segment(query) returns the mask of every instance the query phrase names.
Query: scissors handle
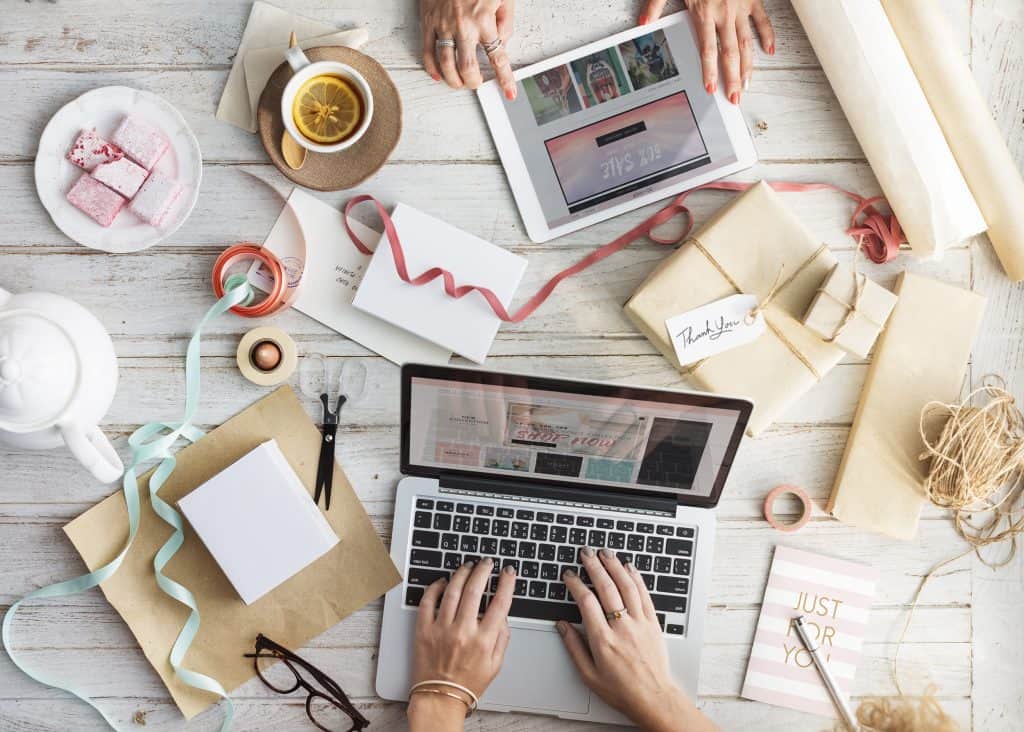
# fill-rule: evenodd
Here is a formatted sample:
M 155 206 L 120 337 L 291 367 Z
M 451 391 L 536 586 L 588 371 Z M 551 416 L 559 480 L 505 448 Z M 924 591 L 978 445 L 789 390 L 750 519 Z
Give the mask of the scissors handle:
M 342 407 L 347 401 L 347 397 L 343 394 L 338 397 L 335 410 L 332 412 L 329 407 L 330 399 L 328 393 L 321 393 L 320 398 L 323 405 L 323 424 L 326 425 L 330 424 L 337 425 L 340 411 Z
M 330 506 L 335 458 L 335 444 L 337 427 L 337 423 L 326 423 L 321 426 L 322 438 L 316 482 L 314 501 L 318 505 L 322 494 L 325 498 L 325 510 L 329 510 Z

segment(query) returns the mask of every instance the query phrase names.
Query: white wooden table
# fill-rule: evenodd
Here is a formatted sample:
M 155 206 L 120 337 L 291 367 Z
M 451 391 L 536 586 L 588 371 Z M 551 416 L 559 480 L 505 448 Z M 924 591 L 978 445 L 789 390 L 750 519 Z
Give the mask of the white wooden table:
M 211 300 L 207 275 L 220 249 L 239 240 L 262 241 L 279 210 L 278 195 L 290 186 L 267 161 L 257 138 L 213 119 L 251 0 L 154 0 L 145 3 L 11 0 L 0 11 L 0 284 L 9 289 L 61 291 L 93 310 L 111 331 L 120 359 L 120 388 L 104 426 L 124 455 L 126 435 L 144 421 L 175 418 L 182 411 L 184 342 Z M 180 109 L 199 138 L 207 164 L 199 204 L 185 226 L 164 245 L 136 255 L 107 255 L 70 243 L 51 223 L 34 192 L 32 162 L 43 124 L 62 104 L 87 89 L 123 83 L 160 93 Z M 526 238 L 474 97 L 437 86 L 420 69 L 414 0 L 309 0 L 289 3 L 295 10 L 343 25 L 368 25 L 372 42 L 364 49 L 388 66 L 402 94 L 405 112 L 403 139 L 389 164 L 362 188 L 390 204 L 401 199 L 530 258 L 520 300 L 561 268 L 651 213 L 643 210 L 548 244 L 535 246 Z M 821 505 L 828 495 L 867 368 L 866 362 L 846 360 L 759 440 L 746 442 L 718 511 L 720 521 L 700 691 L 702 707 L 725 729 L 825 729 L 826 721 L 738 698 L 772 548 L 782 537 L 761 520 L 761 499 L 781 480 L 803 485 Z M 943 705 L 968 730 L 1019 730 L 1024 709 L 1020 678 L 1024 667 L 1024 561 L 1020 557 L 996 574 L 969 558 L 959 561 L 927 588 L 902 654 L 901 677 L 912 690 L 934 681 Z M 622 316 L 621 305 L 666 251 L 642 243 L 562 285 L 552 300 L 527 322 L 501 329 L 487 366 L 667 387 L 684 382 Z M 825 180 L 873 195 L 878 186 L 787 1 L 768 2 L 778 36 L 776 57 L 762 57 L 743 107 L 763 162 L 742 179 Z M 89 689 L 126 728 L 181 729 L 185 723 L 126 628 L 97 591 L 63 601 L 36 603 L 19 614 L 16 633 L 25 658 Z M 23 593 L 82 571 L 82 565 L 60 528 L 113 490 L 88 478 L 65 451 L 29 453 L 0 449 L 0 612 Z M 962 548 L 945 516 L 928 509 L 915 542 L 896 542 L 842 525 L 821 514 L 786 543 L 875 563 L 884 571 L 857 682 L 859 694 L 894 694 L 888 663 L 912 593 L 928 567 Z M 339 457 L 385 542 L 389 537 L 398 459 L 398 368 L 297 313 L 287 311 L 274 321 L 294 335 L 301 351 L 366 362 L 369 397 L 343 413 Z M 959 32 L 959 41 L 1019 163 L 1024 163 L 1024 7 L 1019 0 L 941 0 Z M 984 330 L 973 357 L 972 376 L 999 371 L 1018 387 L 1024 374 L 1024 290 L 1007 282 L 984 237 L 949 252 L 941 263 L 922 264 L 906 256 L 871 271 L 888 284 L 904 266 L 977 290 L 990 297 Z M 525 64 L 628 27 L 640 0 L 520 0 L 513 59 Z M 307 654 L 355 697 L 377 731 L 404 727 L 404 707 L 374 698 L 373 683 L 381 604 L 376 601 L 312 642 Z M 88 707 L 28 680 L 0 653 L 0 730 L 83 730 L 103 727 Z M 233 364 L 238 336 L 253 323 L 227 316 L 214 323 L 204 343 L 202 424 L 214 427 L 265 393 L 242 379 Z M 240 730 L 307 729 L 301 700 L 276 697 L 255 681 L 235 695 Z M 852 245 L 842 234 L 849 202 L 823 193 L 787 197 L 818 235 L 849 261 Z M 594 730 L 540 716 L 484 714 L 472 718 L 469 730 Z M 699 221 L 727 199 L 711 192 L 693 197 Z M 219 710 L 198 717 L 189 729 L 217 729 Z M 336 205 L 348 197 L 341 193 L 322 196 Z

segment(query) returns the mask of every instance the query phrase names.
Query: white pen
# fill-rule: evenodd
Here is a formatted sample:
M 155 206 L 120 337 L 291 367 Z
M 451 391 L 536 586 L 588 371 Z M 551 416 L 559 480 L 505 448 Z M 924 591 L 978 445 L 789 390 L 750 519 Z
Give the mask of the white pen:
M 793 626 L 800 640 L 811 657 L 829 694 L 848 728 L 856 732 L 859 728 L 856 718 L 845 697 L 837 685 L 835 680 L 821 656 L 818 644 L 808 633 L 805 625 L 803 616 L 797 616 L 792 621 Z

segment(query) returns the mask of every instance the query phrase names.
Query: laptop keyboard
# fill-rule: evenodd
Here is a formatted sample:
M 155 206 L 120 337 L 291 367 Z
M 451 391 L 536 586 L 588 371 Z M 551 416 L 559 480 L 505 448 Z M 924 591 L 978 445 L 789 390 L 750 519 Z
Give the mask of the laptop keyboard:
M 584 547 L 612 549 L 622 562 L 632 562 L 641 573 L 653 601 L 663 632 L 682 636 L 686 629 L 681 617 L 687 610 L 696 537 L 696 528 L 658 523 L 644 517 L 621 520 L 576 513 L 513 508 L 506 505 L 419 497 L 415 501 L 405 596 L 406 605 L 417 607 L 427 586 L 441 578 L 447 578 L 463 563 L 489 557 L 495 560 L 494 571 L 480 608 L 481 614 L 497 586 L 499 569 L 510 564 L 516 568 L 517 578 L 510 613 L 513 617 L 581 623 L 580 613 L 561 578 L 566 569 L 574 569 L 588 586 L 593 586 L 586 570 L 581 567 L 579 552 Z

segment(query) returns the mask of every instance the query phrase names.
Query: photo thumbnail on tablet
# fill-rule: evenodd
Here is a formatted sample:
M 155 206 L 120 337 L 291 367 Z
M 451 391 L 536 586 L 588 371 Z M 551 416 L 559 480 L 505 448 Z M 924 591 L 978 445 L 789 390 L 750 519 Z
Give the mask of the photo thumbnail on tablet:
M 504 106 L 548 227 L 554 228 L 623 202 L 674 185 L 707 166 L 723 167 L 738 160 L 719 108 L 703 86 L 699 56 L 687 24 L 678 23 L 593 51 L 521 79 L 522 93 Z

